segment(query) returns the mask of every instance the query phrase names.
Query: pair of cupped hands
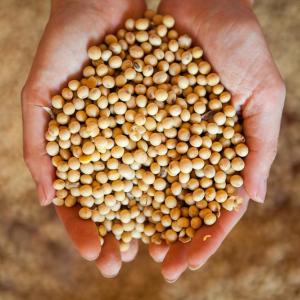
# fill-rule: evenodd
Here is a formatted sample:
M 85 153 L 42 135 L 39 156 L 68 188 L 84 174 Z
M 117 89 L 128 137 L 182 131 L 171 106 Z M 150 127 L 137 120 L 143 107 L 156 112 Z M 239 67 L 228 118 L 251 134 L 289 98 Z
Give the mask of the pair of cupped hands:
M 178 242 L 169 246 L 165 244 L 157 245 L 149 244 L 149 255 L 157 262 L 161 263 L 161 273 L 168 282 L 174 282 L 187 268 L 194 269 L 201 267 L 218 248 L 224 239 L 246 211 L 250 199 L 262 203 L 265 197 L 268 174 L 276 153 L 278 136 L 285 95 L 285 87 L 269 51 L 260 27 L 251 7 L 251 0 L 163 0 L 158 7 L 158 14 L 170 14 L 176 19 L 176 28 L 179 32 L 189 34 L 193 39 L 193 43 L 202 47 L 207 58 L 221 78 L 223 84 L 232 93 L 234 105 L 242 111 L 246 141 L 250 151 L 247 158 L 244 173 L 244 188 L 238 192 L 244 197 L 244 202 L 237 212 L 223 212 L 220 219 L 213 226 L 200 228 L 191 242 L 185 244 Z M 125 19 L 141 17 L 146 8 L 144 0 L 53 0 L 50 17 L 37 51 L 29 76 L 22 92 L 22 100 L 24 135 L 24 158 L 37 185 L 38 196 L 42 205 L 49 205 L 54 195 L 52 184 L 54 169 L 45 150 L 44 132 L 50 117 L 40 106 L 49 106 L 51 95 L 56 93 L 71 79 L 78 77 L 82 68 L 87 62 L 87 47 L 99 43 L 106 33 L 115 33 L 122 26 Z M 92 221 L 81 220 L 78 216 L 78 208 L 56 207 L 56 211 L 75 246 L 83 258 L 95 262 L 104 277 L 113 277 L 117 275 L 123 262 L 133 261 L 138 251 L 138 242 L 133 240 L 127 252 L 120 252 L 117 240 L 112 236 L 108 235 L 102 248 L 100 245 L 96 228 Z M 212 236 L 204 241 L 206 235 Z

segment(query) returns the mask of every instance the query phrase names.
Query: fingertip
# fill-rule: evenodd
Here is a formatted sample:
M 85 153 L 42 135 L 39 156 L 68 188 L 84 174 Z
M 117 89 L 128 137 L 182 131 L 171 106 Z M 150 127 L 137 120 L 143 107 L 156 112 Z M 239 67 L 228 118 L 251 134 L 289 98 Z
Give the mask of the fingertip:
M 176 281 L 186 269 L 188 267 L 187 256 L 187 249 L 186 244 L 183 244 L 179 242 L 175 242 L 177 243 L 172 244 L 162 264 L 161 268 L 161 272 L 163 276 L 167 282 L 172 283 Z
M 94 242 L 91 246 L 88 242 L 86 245 L 86 246 L 83 244 L 77 245 L 75 244 L 75 246 L 79 253 L 82 258 L 88 261 L 95 261 L 99 256 L 101 252 L 101 249 L 100 242 L 99 240 L 98 245 L 95 243 Z M 77 242 L 73 242 L 75 243 Z
M 95 251 L 96 250 L 92 250 L 88 248 L 86 249 L 82 249 L 80 250 L 80 254 L 85 260 L 90 261 L 95 261 L 99 256 L 101 252 L 101 248 L 100 248 Z
M 51 159 L 47 156 L 41 155 L 37 155 L 35 160 L 31 157 L 27 159 L 26 163 L 31 173 L 33 179 L 36 185 L 37 195 L 39 202 L 41 206 L 46 206 L 50 204 L 55 196 L 55 191 L 53 187 L 53 181 L 55 176 L 54 169 L 51 163 Z
M 264 204 L 265 200 L 265 199 L 258 196 L 259 195 L 253 195 L 255 196 L 251 197 L 251 201 L 252 200 L 257 203 L 260 204 Z
M 54 196 L 54 191 L 50 194 L 52 195 L 47 195 L 45 192 L 45 190 L 42 184 L 38 184 L 37 187 L 37 192 L 39 201 L 41 206 L 47 206 L 52 203 L 52 200 Z
M 200 269 L 205 263 L 205 261 L 203 264 L 197 265 L 190 265 L 190 263 L 188 269 L 192 271 L 195 271 Z
M 169 279 L 164 278 L 167 283 L 171 284 L 176 282 L 178 278 L 171 280 L 167 280 Z
M 178 275 L 174 276 L 174 272 L 175 273 L 178 271 L 174 268 L 162 266 L 161 271 L 163 277 L 166 282 L 170 283 L 174 283 L 179 277 Z
M 249 160 L 246 160 L 246 166 L 243 172 L 244 184 L 244 188 L 246 191 L 250 199 L 254 200 L 256 202 L 260 203 L 264 203 L 267 191 L 267 184 L 268 176 L 269 172 L 265 171 L 261 171 L 257 168 L 255 167 L 256 163 L 255 165 L 249 156 Z
M 129 250 L 122 252 L 121 250 L 121 257 L 123 262 L 129 262 L 133 261 L 136 256 L 138 252 L 139 244 L 138 245 L 138 240 L 134 239 L 130 242 Z
M 69 235 L 74 244 L 75 247 L 83 258 L 89 261 L 93 261 L 99 256 L 101 249 L 101 245 L 99 239 L 98 233 L 95 224 L 90 220 L 85 220 L 81 219 L 78 215 L 79 207 L 76 206 L 71 208 L 66 207 L 62 206 L 56 206 L 55 208 Z
M 100 242 L 97 238 L 97 242 L 93 236 L 93 240 L 95 241 L 83 243 L 77 246 L 76 244 L 76 247 L 78 251 L 82 257 L 83 258 L 88 261 L 95 261 L 99 256 L 101 252 L 101 247 Z
M 119 242 L 110 234 L 104 238 L 104 243 L 100 255 L 96 261 L 96 264 L 101 274 L 106 278 L 112 278 L 116 276 L 117 276 L 120 271 L 122 265 L 120 249 Z
M 250 153 L 245 162 L 246 165 L 244 170 L 242 174 L 244 179 L 244 188 L 248 195 L 250 199 L 251 199 L 256 202 L 260 203 L 264 203 L 266 195 L 267 189 L 267 181 L 269 172 L 266 170 L 261 171 L 258 167 L 257 169 L 256 157 L 254 154 Z
M 169 249 L 169 247 L 165 242 L 161 242 L 163 243 L 159 245 L 152 243 L 149 244 L 149 249 L 148 247 L 149 254 L 155 262 L 160 263 L 163 261 Z
M 267 189 L 267 184 L 266 180 L 260 179 L 259 180 L 255 182 L 255 181 L 249 184 L 246 183 L 248 183 L 246 180 L 245 188 L 248 192 L 249 189 L 249 192 L 248 193 L 251 199 L 258 203 L 264 203 L 266 195 Z M 260 175 L 259 178 L 261 178 Z
M 106 274 L 102 271 L 100 270 L 101 275 L 107 279 L 112 279 L 116 277 L 118 277 L 116 276 L 120 273 L 118 272 L 114 274 Z

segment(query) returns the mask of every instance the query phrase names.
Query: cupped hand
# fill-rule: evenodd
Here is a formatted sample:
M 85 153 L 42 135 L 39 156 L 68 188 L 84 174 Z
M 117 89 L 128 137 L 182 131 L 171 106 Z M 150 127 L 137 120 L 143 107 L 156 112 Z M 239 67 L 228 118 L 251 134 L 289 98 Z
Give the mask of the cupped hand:
M 36 183 L 40 202 L 43 206 L 51 203 L 54 196 L 54 190 L 52 186 L 54 171 L 51 161 L 45 150 L 44 132 L 49 120 L 49 114 L 41 107 L 49 107 L 51 96 L 59 92 L 68 80 L 78 77 L 82 68 L 87 62 L 87 50 L 88 46 L 100 43 L 103 36 L 118 29 L 124 20 L 129 17 L 139 17 L 145 9 L 143 0 L 113 0 L 108 2 L 100 0 L 73 1 L 67 0 L 53 0 L 50 18 L 40 43 L 28 78 L 22 92 L 22 97 L 24 149 L 24 158 Z M 81 220 L 78 216 L 78 208 L 57 207 L 56 210 L 75 246 L 83 257 L 89 260 L 95 260 L 102 274 L 107 277 L 115 276 L 119 272 L 122 261 L 130 261 L 134 258 L 138 250 L 138 245 L 135 240 L 126 252 L 120 253 L 118 241 L 110 236 L 106 236 L 104 245 L 101 250 L 96 227 L 91 221 Z
M 176 243 L 170 247 L 166 245 L 150 245 L 149 250 L 152 257 L 157 261 L 162 262 L 162 274 L 169 281 L 175 281 L 184 271 L 187 267 L 194 269 L 201 267 L 217 249 L 226 236 L 246 211 L 249 198 L 262 203 L 265 197 L 268 174 L 276 153 L 277 143 L 283 106 L 285 97 L 285 87 L 269 51 L 261 29 L 251 7 L 249 0 L 191 0 L 187 1 L 175 0 L 163 0 L 159 8 L 159 14 L 170 14 L 175 18 L 177 29 L 182 33 L 187 33 L 193 38 L 194 44 L 202 46 L 206 57 L 220 76 L 225 88 L 232 93 L 232 100 L 236 108 L 242 111 L 244 132 L 250 152 L 245 162 L 244 179 L 244 189 L 240 192 L 244 198 L 244 203 L 237 212 L 223 212 L 216 224 L 208 228 L 201 228 L 191 242 L 187 244 Z M 211 236 L 206 241 L 202 239 L 206 236 Z

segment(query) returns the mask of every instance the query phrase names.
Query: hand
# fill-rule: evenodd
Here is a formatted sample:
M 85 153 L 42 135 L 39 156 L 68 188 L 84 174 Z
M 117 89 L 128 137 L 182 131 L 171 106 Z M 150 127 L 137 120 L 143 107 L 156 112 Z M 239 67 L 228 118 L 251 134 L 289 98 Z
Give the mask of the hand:
M 139 0 L 110 0 L 108 6 L 107 1 L 101 0 L 72 1 L 68 0 L 53 0 L 50 18 L 41 41 L 28 78 L 22 92 L 22 101 L 24 136 L 24 158 L 37 185 L 38 195 L 41 205 L 48 205 L 54 197 L 54 191 L 52 185 L 54 170 L 50 159 L 45 150 L 44 132 L 50 117 L 41 106 L 50 106 L 50 100 L 52 95 L 57 93 L 66 84 L 68 79 L 76 78 L 87 61 L 87 47 L 99 43 L 104 34 L 116 31 L 127 17 L 139 17 L 145 9 L 143 1 Z M 136 241 L 132 243 L 130 249 L 126 252 L 120 253 L 118 242 L 109 235 L 106 239 L 103 248 L 101 249 L 96 227 L 91 221 L 81 220 L 78 216 L 78 208 L 57 207 L 56 210 L 76 247 L 82 256 L 88 260 L 96 260 L 97 265 L 104 276 L 111 277 L 119 272 L 121 265 L 121 261 L 129 261 L 134 258 L 138 250 L 138 245 Z
M 249 0 L 191 0 L 187 1 L 173 0 L 163 0 L 159 8 L 160 14 L 171 14 L 176 20 L 177 28 L 180 32 L 190 34 L 195 44 L 203 47 L 205 55 L 220 76 L 223 84 L 233 94 L 233 102 L 236 107 L 241 109 L 244 122 L 244 131 L 247 143 L 250 151 L 245 163 L 244 178 L 244 190 L 239 192 L 244 196 L 245 202 L 238 212 L 229 213 L 224 212 L 216 224 L 208 228 L 206 227 L 199 230 L 192 242 L 185 244 L 176 243 L 170 247 L 163 245 L 158 246 L 150 245 L 149 250 L 152 257 L 157 261 L 162 262 L 162 274 L 169 281 L 175 281 L 187 267 L 194 269 L 201 267 L 216 250 L 229 232 L 242 216 L 246 210 L 249 198 L 261 203 L 265 199 L 267 179 L 271 165 L 275 157 L 281 118 L 285 95 L 285 87 L 271 56 L 256 18 L 251 9 Z M 203 241 L 204 235 L 212 235 L 208 240 Z

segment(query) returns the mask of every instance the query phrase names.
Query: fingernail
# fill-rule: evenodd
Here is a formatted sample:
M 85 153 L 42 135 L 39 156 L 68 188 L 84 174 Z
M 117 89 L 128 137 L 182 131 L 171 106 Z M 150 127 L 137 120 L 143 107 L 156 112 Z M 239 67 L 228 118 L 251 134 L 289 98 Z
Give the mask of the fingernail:
M 155 263 L 159 263 L 159 264 L 163 262 L 163 259 L 154 259 L 153 257 L 153 259 Z
M 85 260 L 90 261 L 95 261 L 98 257 L 100 253 L 100 251 L 97 253 L 93 252 L 89 253 L 81 253 L 81 255 Z
M 170 280 L 165 278 L 165 280 L 166 282 L 172 284 L 170 283 L 174 283 L 177 279 Z
M 45 192 L 42 185 L 40 184 L 38 184 L 37 189 L 38 198 L 41 206 L 45 206 L 49 203 L 47 203 L 47 199 L 45 193 Z
M 197 265 L 199 266 L 189 266 L 188 268 L 192 271 L 193 271 L 197 270 L 201 268 L 201 265 Z
M 101 271 L 102 276 L 108 279 L 112 279 L 114 278 L 119 274 L 117 273 L 112 275 L 110 274 L 106 274 L 102 272 Z
M 39 200 L 41 206 L 47 206 L 52 203 L 52 201 L 55 196 L 54 190 L 52 191 L 47 191 L 47 190 L 43 184 L 39 183 L 37 185 L 37 192 Z
M 266 195 L 267 185 L 267 181 L 265 180 L 261 180 L 261 182 L 260 180 L 257 188 L 257 192 L 256 196 L 254 200 L 260 203 L 264 203 L 264 202 Z

